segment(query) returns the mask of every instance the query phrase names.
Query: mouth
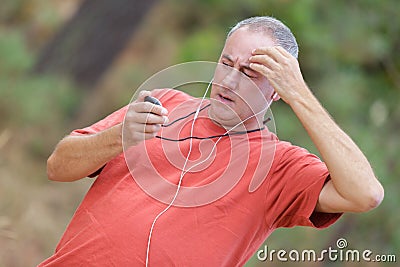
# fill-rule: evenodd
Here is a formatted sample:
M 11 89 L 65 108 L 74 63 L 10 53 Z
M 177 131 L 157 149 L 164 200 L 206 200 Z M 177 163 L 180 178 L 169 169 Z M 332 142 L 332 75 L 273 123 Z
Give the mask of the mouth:
M 226 94 L 218 93 L 217 96 L 217 100 L 218 100 L 223 103 L 229 105 L 233 104 L 234 102 L 234 100 L 230 96 Z

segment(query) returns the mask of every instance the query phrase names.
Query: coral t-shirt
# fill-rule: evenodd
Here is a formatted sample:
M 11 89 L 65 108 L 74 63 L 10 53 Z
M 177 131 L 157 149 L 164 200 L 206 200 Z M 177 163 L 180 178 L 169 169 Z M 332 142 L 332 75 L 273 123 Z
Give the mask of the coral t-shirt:
M 326 165 L 317 157 L 304 149 L 278 139 L 268 129 L 226 136 L 227 131 L 210 120 L 207 115 L 209 101 L 205 101 L 192 130 L 193 114 L 201 101 L 179 91 L 167 89 L 152 92 L 169 111 L 169 125 L 163 127 L 157 138 L 150 139 L 134 147 L 124 148 L 125 153 L 121 153 L 104 166 L 72 218 L 53 255 L 38 266 L 144 266 L 150 229 L 154 220 L 171 202 L 177 189 L 177 184 L 182 176 L 181 187 L 173 204 L 154 224 L 149 251 L 149 266 L 242 266 L 252 256 L 274 229 L 280 227 L 307 226 L 323 228 L 335 222 L 342 215 L 314 212 L 321 189 L 329 177 Z M 122 122 L 128 109 L 129 105 L 89 127 L 73 131 L 73 135 L 94 134 Z M 191 155 L 182 172 L 189 150 Z

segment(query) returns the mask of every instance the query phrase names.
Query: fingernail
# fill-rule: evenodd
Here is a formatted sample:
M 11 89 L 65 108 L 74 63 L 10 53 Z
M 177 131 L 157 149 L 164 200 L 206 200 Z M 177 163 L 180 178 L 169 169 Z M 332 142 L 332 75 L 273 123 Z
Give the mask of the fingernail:
M 167 109 L 163 108 L 161 110 L 161 114 L 163 115 L 167 115 L 168 113 Z

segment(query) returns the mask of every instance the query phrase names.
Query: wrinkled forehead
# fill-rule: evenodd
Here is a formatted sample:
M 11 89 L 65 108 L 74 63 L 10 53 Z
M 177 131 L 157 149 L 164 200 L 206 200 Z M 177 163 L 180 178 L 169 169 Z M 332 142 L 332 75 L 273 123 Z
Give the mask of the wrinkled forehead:
M 240 28 L 231 34 L 226 40 L 223 50 L 222 54 L 228 54 L 233 57 L 237 56 L 244 57 L 250 57 L 253 50 L 260 47 L 266 47 L 275 46 L 276 44 L 275 40 L 271 36 L 268 32 L 262 31 L 258 31 L 250 29 L 246 26 Z

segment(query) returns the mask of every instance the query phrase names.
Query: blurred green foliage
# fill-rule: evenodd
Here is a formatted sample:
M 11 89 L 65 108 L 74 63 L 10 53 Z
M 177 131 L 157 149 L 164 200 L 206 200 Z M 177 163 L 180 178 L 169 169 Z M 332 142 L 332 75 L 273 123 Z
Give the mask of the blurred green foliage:
M 219 0 L 189 1 L 167 0 L 161 1 L 163 16 L 154 18 L 151 27 L 158 27 L 158 31 L 143 26 L 148 39 L 157 40 L 147 51 L 145 46 L 141 52 L 147 56 L 158 50 L 163 50 L 163 35 L 173 36 L 174 42 L 168 38 L 168 46 L 174 46 L 173 53 L 168 62 L 150 60 L 151 64 L 170 65 L 187 61 L 198 60 L 216 61 L 222 48 L 226 33 L 238 21 L 246 17 L 258 15 L 271 15 L 280 19 L 292 29 L 300 46 L 299 62 L 307 83 L 338 124 L 348 133 L 361 148 L 371 163 L 377 175 L 385 187 L 385 198 L 380 207 L 370 213 L 359 215 L 346 215 L 334 226 L 321 232 L 303 228 L 278 230 L 265 243 L 274 248 L 326 248 L 334 245 L 335 239 L 345 237 L 353 248 L 370 249 L 378 253 L 398 253 L 400 246 L 400 216 L 398 206 L 400 198 L 397 191 L 400 187 L 400 140 L 400 11 L 397 0 L 376 1 L 372 0 L 332 1 L 302 0 L 265 0 L 229 1 Z M 24 136 L 21 149 L 30 153 L 32 161 L 38 160 L 43 163 L 58 139 L 68 132 L 85 96 L 74 84 L 62 77 L 31 75 L 30 70 L 43 43 L 36 38 L 29 37 L 33 29 L 28 24 L 33 20 L 42 34 L 48 38 L 52 29 L 56 29 L 63 21 L 51 12 L 51 5 L 45 1 L 17 1 L 5 0 L 0 11 L 0 72 L 0 139 L 5 129 L 14 129 Z M 288 106 L 280 102 L 272 106 L 279 139 L 288 140 L 318 154 L 307 134 Z M 128 92 L 132 85 L 148 78 L 153 73 L 146 73 L 139 60 L 123 70 L 122 77 Z M 274 265 L 278 263 L 261 263 L 254 259 L 247 266 Z M 113 95 L 122 105 L 130 101 L 118 95 Z M 338 266 L 342 263 L 325 263 L 318 266 Z M 42 251 L 42 259 L 50 252 Z
M 35 76 L 30 73 L 30 69 L 35 59 L 35 57 L 28 49 L 25 45 L 24 37 L 21 33 L 13 32 L 0 28 L 0 118 L 0 129 L 10 128 L 14 130 L 18 128 L 23 131 L 25 136 L 24 140 L 25 148 L 40 157 L 47 157 L 50 148 L 50 144 L 46 145 L 46 141 L 50 141 L 53 147 L 56 136 L 64 134 L 58 126 L 62 122 L 66 122 L 74 113 L 79 101 L 80 92 L 69 81 L 62 77 L 55 77 Z M 48 139 L 43 139 L 46 135 Z

